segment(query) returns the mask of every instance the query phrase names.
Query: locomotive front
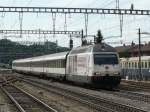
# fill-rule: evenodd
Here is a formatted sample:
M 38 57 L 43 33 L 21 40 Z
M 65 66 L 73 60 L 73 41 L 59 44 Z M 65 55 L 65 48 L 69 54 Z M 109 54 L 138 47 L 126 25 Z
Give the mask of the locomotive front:
M 98 44 L 93 46 L 93 73 L 91 78 L 91 82 L 95 85 L 97 85 L 103 87 L 109 87 L 113 88 L 118 86 L 120 84 L 121 78 L 120 74 L 121 70 L 119 62 L 119 59 L 118 54 L 114 48 L 106 44 Z

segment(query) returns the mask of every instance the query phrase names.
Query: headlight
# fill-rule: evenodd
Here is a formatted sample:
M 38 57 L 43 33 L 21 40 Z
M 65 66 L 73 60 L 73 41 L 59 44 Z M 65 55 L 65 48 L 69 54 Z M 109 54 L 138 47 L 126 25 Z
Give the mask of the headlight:
M 119 72 L 115 72 L 114 75 L 120 75 L 120 73 Z

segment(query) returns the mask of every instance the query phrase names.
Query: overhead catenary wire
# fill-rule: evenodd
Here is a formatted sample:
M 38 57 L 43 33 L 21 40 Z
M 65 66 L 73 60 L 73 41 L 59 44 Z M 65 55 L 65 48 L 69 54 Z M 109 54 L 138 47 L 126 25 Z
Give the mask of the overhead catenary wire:
M 103 1 L 105 2 L 98 4 L 97 3 L 95 7 L 100 7 L 101 5 L 101 7 L 105 6 L 105 7 L 111 4 L 113 4 L 111 3 L 115 1 L 113 0 L 107 2 Z M 80 25 L 83 20 L 82 21 L 83 18 L 81 16 L 80 18 L 76 18 L 73 20 L 77 21 L 75 23 L 74 25 L 74 22 L 71 24 L 68 25 L 72 25 L 72 24 L 75 26 Z M 94 1 L 88 5 L 88 7 L 92 6 L 93 8 L 93 4 L 96 2 Z M 69 15 L 71 15 L 70 12 Z M 60 26 L 59 29 L 61 28 Z M 71 3 L 71 2 L 70 1 L 70 3 Z M 98 1 L 98 3 L 99 3 L 99 2 Z M 67 6 L 67 5 L 66 4 L 66 6 Z
M 121 28 L 121 24 L 119 25 L 120 27 Z M 68 24 L 67 24 L 67 28 L 68 28 Z M 112 1 L 110 1 L 110 4 Z M 111 4 L 109 6 L 112 6 Z M 121 29 L 120 29 L 120 32 L 121 32 Z M 114 2 L 115 0 L 113 0 Z M 114 4 L 113 5 L 114 6 Z M 69 25 L 71 25 L 69 24 Z M 108 2 L 109 2 L 109 1 Z M 68 23 L 68 22 L 67 23 Z M 89 26 L 89 25 L 88 25 Z
M 32 0 L 29 0 L 26 5 L 27 6 L 32 3 Z

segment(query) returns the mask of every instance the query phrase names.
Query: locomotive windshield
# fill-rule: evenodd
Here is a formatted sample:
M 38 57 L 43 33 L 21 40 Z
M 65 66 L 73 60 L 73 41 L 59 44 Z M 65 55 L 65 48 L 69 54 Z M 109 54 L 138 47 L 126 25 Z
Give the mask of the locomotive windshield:
M 118 59 L 116 54 L 94 54 L 94 63 L 95 65 L 108 64 L 118 64 Z

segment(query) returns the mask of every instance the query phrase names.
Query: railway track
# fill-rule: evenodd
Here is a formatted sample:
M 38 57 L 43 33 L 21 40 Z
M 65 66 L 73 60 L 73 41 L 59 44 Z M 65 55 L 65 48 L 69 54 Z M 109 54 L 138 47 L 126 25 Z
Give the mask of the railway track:
M 127 98 L 133 100 L 145 102 L 150 104 L 150 95 L 146 95 L 134 92 L 122 90 L 118 90 L 116 91 L 112 91 L 114 92 L 108 91 L 101 91 L 101 92 L 109 94 L 112 94 L 120 97 Z
M 148 83 L 137 81 L 139 82 L 134 81 L 130 81 L 122 80 L 121 82 L 120 89 L 125 90 L 139 91 L 150 91 L 150 83 Z
M 129 105 L 120 103 L 119 102 L 115 102 L 115 101 L 100 97 L 96 96 L 93 95 L 82 91 L 76 91 L 66 88 L 62 88 L 51 84 L 47 84 L 36 80 L 36 81 L 32 79 L 26 78 L 21 78 L 21 80 L 34 86 L 37 86 L 46 90 L 54 93 L 57 94 L 67 97 L 80 102 L 81 103 L 85 104 L 94 108 L 99 111 L 108 112 L 148 112 L 145 110 L 143 110 L 139 108 Z
M 6 85 L 1 86 L 1 88 L 4 92 L 10 99 L 15 105 L 20 112 L 56 112 L 58 111 L 54 109 L 43 102 L 35 97 L 28 93 L 13 85 L 9 84 L 4 84 Z

